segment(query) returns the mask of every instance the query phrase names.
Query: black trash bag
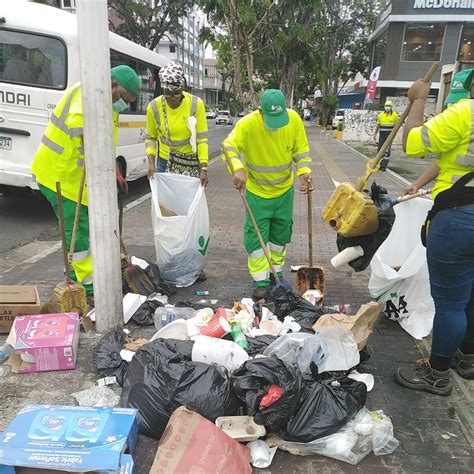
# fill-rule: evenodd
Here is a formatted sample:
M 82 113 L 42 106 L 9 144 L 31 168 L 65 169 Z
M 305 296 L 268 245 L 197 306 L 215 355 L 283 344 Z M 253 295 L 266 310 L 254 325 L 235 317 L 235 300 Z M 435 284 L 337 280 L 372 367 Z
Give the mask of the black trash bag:
M 254 338 L 247 336 L 245 336 L 250 346 L 247 350 L 248 355 L 252 357 L 258 354 L 262 354 L 265 349 L 273 342 L 278 338 L 276 336 L 268 335 L 261 335 L 263 336 L 258 336 Z M 232 340 L 232 338 L 229 339 Z
M 132 321 L 139 325 L 144 326 L 154 325 L 154 315 L 156 308 L 164 306 L 161 302 L 153 299 L 147 299 L 144 303 L 143 302 L 132 317 Z
M 231 377 L 232 389 L 235 394 L 245 405 L 247 414 L 254 417 L 256 423 L 263 425 L 270 431 L 276 431 L 285 426 L 289 419 L 295 411 L 299 401 L 302 384 L 302 377 L 299 371 L 276 357 L 272 356 L 246 361 Z M 266 395 L 271 385 L 276 385 L 284 389 L 281 397 L 268 407 L 260 408 L 261 398 Z
M 220 366 L 191 361 L 191 355 L 194 342 L 159 338 L 147 344 L 138 351 L 130 363 L 124 383 L 125 390 L 122 394 L 122 405 L 137 408 L 140 414 L 140 426 L 144 433 L 154 438 L 159 439 L 173 411 L 180 406 L 184 406 L 214 422 L 218 416 L 230 416 L 238 414 L 241 404 L 231 390 L 231 384 L 226 369 Z M 144 388 L 138 384 L 145 384 L 149 389 Z
M 361 246 L 365 254 L 349 262 L 349 264 L 356 272 L 360 272 L 366 269 L 369 265 L 374 255 L 378 249 L 386 239 L 390 233 L 395 219 L 395 214 L 393 207 L 395 200 L 387 196 L 387 189 L 378 185 L 374 182 L 371 187 L 370 195 L 374 202 L 376 207 L 379 221 L 379 225 L 378 230 L 374 233 L 369 235 L 356 237 L 347 238 L 337 233 L 337 247 L 340 252 L 348 247 Z
M 287 424 L 285 430 L 280 433 L 284 440 L 306 443 L 335 433 L 354 417 L 365 404 L 367 393 L 367 386 L 363 383 L 345 377 L 343 378 L 317 381 L 305 379 L 301 397 L 297 407 Z
M 104 376 L 116 376 L 118 385 L 122 386 L 128 366 L 128 362 L 123 360 L 120 355 L 124 340 L 126 336 L 124 332 L 120 330 L 113 330 L 102 337 L 95 347 L 93 353 L 93 361 L 98 372 Z
M 150 265 L 144 270 L 150 280 L 153 284 L 157 293 L 164 295 L 171 296 L 176 294 L 176 286 L 173 284 L 165 282 L 161 277 L 158 265 L 156 263 L 146 262 Z
M 274 313 L 279 320 L 283 321 L 286 316 L 290 316 L 294 318 L 297 323 L 301 326 L 301 332 L 315 333 L 312 328 L 315 322 L 324 314 L 334 314 L 338 311 L 329 307 L 319 307 L 315 306 L 294 292 L 283 287 L 276 287 L 270 294 L 269 301 L 273 303 L 275 307 Z

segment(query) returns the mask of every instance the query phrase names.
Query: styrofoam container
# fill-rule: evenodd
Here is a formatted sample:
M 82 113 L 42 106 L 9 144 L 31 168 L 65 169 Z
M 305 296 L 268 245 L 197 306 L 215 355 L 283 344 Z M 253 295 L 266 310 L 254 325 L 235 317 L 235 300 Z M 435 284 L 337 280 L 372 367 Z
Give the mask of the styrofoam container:
M 188 332 L 188 326 L 186 320 L 182 319 L 178 319 L 163 327 L 152 337 L 150 341 L 152 341 L 158 338 L 170 339 L 187 340 L 189 339 Z
M 143 303 L 146 301 L 147 297 L 142 295 L 132 293 L 128 293 L 123 297 L 123 301 L 124 321 L 126 325 L 141 305 Z
M 261 437 L 266 435 L 265 427 L 255 423 L 254 418 L 250 416 L 227 416 L 223 417 L 218 417 L 215 422 L 216 426 L 226 433 L 229 436 L 239 442 L 254 441 Z

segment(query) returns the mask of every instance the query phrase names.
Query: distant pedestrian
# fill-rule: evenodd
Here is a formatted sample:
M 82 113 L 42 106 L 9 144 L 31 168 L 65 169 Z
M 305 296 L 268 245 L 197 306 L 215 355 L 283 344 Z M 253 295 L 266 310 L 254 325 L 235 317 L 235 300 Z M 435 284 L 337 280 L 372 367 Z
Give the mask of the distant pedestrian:
M 147 108 L 147 121 L 146 152 L 149 163 L 148 177 L 152 179 L 155 172 L 171 172 L 200 178 L 202 186 L 207 186 L 208 180 L 208 130 L 204 103 L 200 98 L 184 91 L 186 82 L 183 69 L 181 65 L 171 62 L 160 70 L 159 75 L 164 94 L 152 100 Z
M 393 110 L 393 101 L 387 100 L 384 106 L 384 111 L 378 115 L 376 128 L 374 134 L 374 140 L 378 139 L 377 138 L 377 132 L 379 132 L 378 147 L 378 151 L 379 151 L 387 139 L 390 133 L 394 127 L 399 117 L 399 114 Z M 386 171 L 387 166 L 391 155 L 391 145 L 389 145 L 384 155 L 384 159 L 382 159 L 380 169 L 382 171 Z
M 437 178 L 433 188 L 434 205 L 429 214 L 425 226 L 425 233 L 431 292 L 435 305 L 435 311 L 430 359 L 419 360 L 418 367 L 410 370 L 398 369 L 395 375 L 396 381 L 406 388 L 425 391 L 440 395 L 450 395 L 452 388 L 449 373 L 450 366 L 455 368 L 460 376 L 469 379 L 474 379 L 474 188 L 472 184 L 474 177 L 474 153 L 472 149 L 474 102 L 473 70 L 463 81 L 463 88 L 470 92 L 471 99 L 462 99 L 433 118 L 423 124 L 425 101 L 431 85 L 418 80 L 407 92 L 412 106 L 405 124 L 403 142 L 407 155 L 422 156 L 428 153 L 439 153 L 440 157 L 417 182 L 405 191 L 412 193 L 432 179 Z
M 261 97 L 259 109 L 243 117 L 224 141 L 224 146 L 230 157 L 234 168 L 234 186 L 246 195 L 278 275 L 282 276 L 286 253 L 286 246 L 291 240 L 292 233 L 294 190 L 293 184 L 294 178 L 293 165 L 300 180 L 299 187 L 302 192 L 307 193 L 313 191 L 311 175 L 311 159 L 305 130 L 302 120 L 296 112 L 286 108 L 285 98 L 281 90 L 266 90 Z M 256 300 L 266 297 L 266 289 L 270 284 L 270 268 L 248 215 L 247 215 L 244 233 L 244 244 L 248 254 L 248 270 L 253 279 L 255 288 L 253 296 Z
M 57 217 L 58 215 L 56 188 L 56 182 L 60 182 L 61 186 L 67 248 L 69 248 L 83 169 L 85 165 L 81 84 L 76 82 L 61 98 L 52 113 L 32 165 L 32 172 L 42 193 L 50 203 Z M 87 189 L 84 189 L 81 205 L 72 268 L 71 278 L 84 286 L 88 295 L 93 294 L 92 263 L 89 246 L 89 230 Z M 120 65 L 111 69 L 111 92 L 113 104 L 113 119 L 114 142 L 116 146 L 119 113 L 127 109 L 130 103 L 136 100 L 141 82 L 135 71 L 127 65 Z M 116 177 L 118 186 L 122 193 L 126 193 L 128 188 L 124 178 L 117 168 Z M 101 157 L 92 157 L 88 159 L 95 159 Z

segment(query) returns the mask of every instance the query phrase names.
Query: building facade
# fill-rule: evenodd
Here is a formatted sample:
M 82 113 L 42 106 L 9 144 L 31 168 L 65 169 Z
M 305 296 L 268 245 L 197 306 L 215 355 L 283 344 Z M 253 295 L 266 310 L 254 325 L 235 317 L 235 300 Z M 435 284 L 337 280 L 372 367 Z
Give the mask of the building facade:
M 185 71 L 186 78 L 189 92 L 190 92 L 204 99 L 204 49 L 198 40 L 199 31 L 203 24 L 203 18 L 194 12 L 189 15 L 184 16 L 179 20 L 182 28 L 181 37 L 177 38 L 166 35 L 160 42 L 156 49 L 157 52 L 170 58 L 170 61 L 174 61 L 182 65 Z
M 377 18 L 375 29 L 369 39 L 371 47 L 371 70 L 377 66 L 382 66 L 378 86 L 381 103 L 388 96 L 404 95 L 412 82 L 424 76 L 433 62 L 441 63 L 432 80 L 432 95 L 437 95 L 442 79 L 441 72 L 444 65 L 457 63 L 457 69 L 474 66 L 474 0 L 392 0 L 387 7 Z
M 229 98 L 231 86 L 231 79 L 229 78 L 224 81 L 222 76 L 217 69 L 217 64 L 218 60 L 214 58 L 204 58 L 204 97 L 206 104 L 216 105 L 227 100 Z

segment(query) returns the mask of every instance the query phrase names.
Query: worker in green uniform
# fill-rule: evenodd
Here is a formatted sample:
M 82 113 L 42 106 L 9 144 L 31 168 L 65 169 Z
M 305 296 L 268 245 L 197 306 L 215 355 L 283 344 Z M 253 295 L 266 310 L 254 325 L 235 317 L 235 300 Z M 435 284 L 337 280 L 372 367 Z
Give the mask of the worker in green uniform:
M 378 151 L 379 151 L 385 142 L 396 123 L 399 117 L 399 114 L 393 110 L 393 101 L 387 100 L 384 106 L 384 111 L 378 115 L 376 128 L 374 134 L 374 141 L 377 137 L 377 132 L 379 132 Z M 385 171 L 387 167 L 391 154 L 391 145 L 389 145 L 384 155 L 384 159 L 382 159 L 380 169 L 381 171 Z
M 225 140 L 223 145 L 231 160 L 234 170 L 234 184 L 237 189 L 246 193 L 249 204 L 278 275 L 282 276 L 286 253 L 286 245 L 291 241 L 294 192 L 293 182 L 294 178 L 293 166 L 299 179 L 299 188 L 303 193 L 312 192 L 311 159 L 306 134 L 302 120 L 296 112 L 286 108 L 285 98 L 281 90 L 264 90 L 259 109 L 242 118 Z M 254 298 L 259 299 L 265 296 L 265 290 L 270 284 L 270 268 L 248 215 L 247 215 L 244 234 L 244 243 L 248 256 L 248 269 L 255 287 L 264 290 L 254 291 Z

